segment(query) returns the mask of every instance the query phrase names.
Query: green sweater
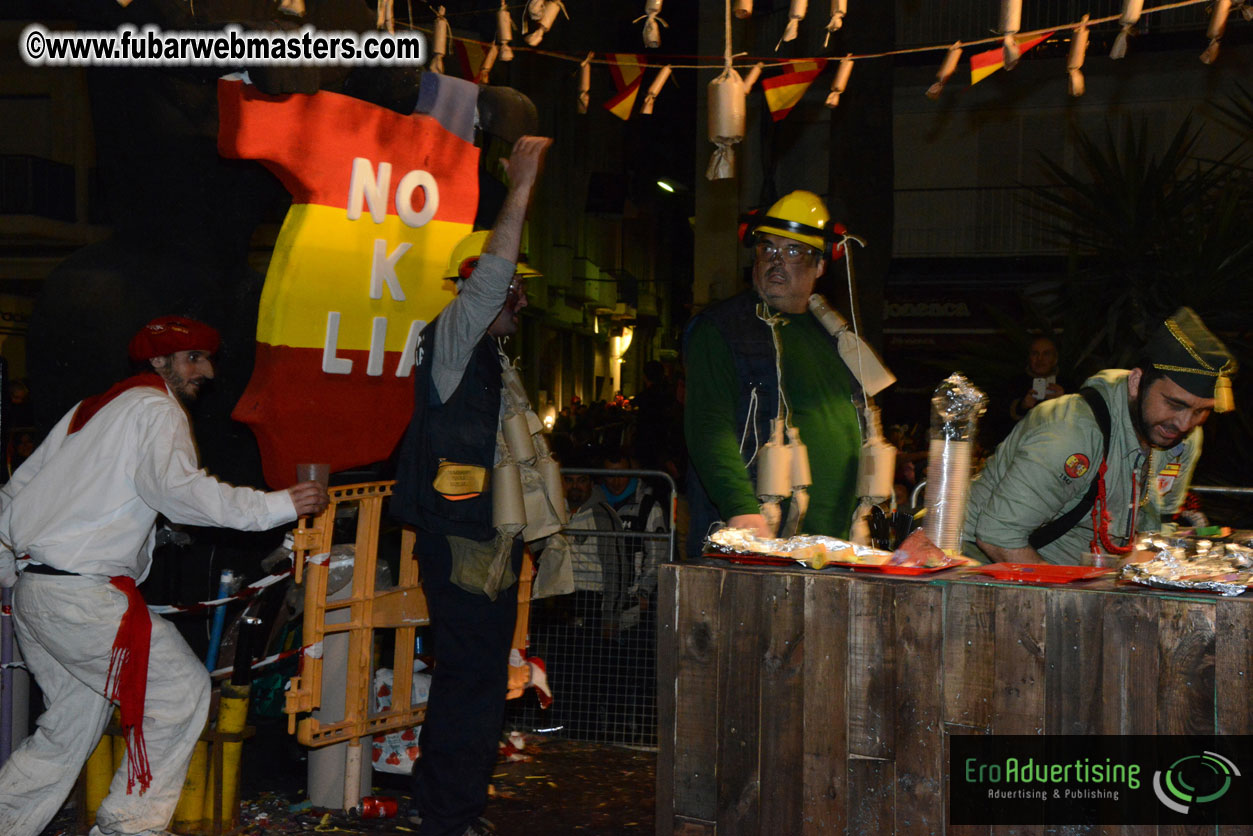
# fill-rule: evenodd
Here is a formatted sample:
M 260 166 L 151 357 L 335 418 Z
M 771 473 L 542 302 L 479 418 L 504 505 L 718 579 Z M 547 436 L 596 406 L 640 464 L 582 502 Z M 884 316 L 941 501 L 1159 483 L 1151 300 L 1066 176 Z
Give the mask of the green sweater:
M 779 329 L 782 346 L 783 385 L 792 411 L 792 422 L 800 430 L 802 442 L 807 446 L 813 482 L 809 490 L 810 502 L 802 531 L 846 538 L 857 501 L 855 490 L 861 439 L 856 405 L 852 402 L 852 379 L 828 334 L 810 313 L 793 315 L 782 315 L 786 321 Z M 751 426 L 741 455 L 739 445 L 745 429 L 736 422 L 740 386 L 730 348 L 714 325 L 698 320 L 687 339 L 685 433 L 690 457 L 700 480 L 724 520 L 736 515 L 760 513 L 754 486 L 746 473 L 745 462 L 755 448 Z M 778 403 L 760 403 L 758 409 L 772 418 L 777 414 Z

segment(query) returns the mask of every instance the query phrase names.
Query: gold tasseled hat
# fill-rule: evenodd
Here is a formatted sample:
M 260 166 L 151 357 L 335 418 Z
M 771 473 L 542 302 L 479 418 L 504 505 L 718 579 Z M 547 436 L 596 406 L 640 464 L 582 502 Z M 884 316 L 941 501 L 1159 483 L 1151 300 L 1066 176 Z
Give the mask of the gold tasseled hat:
M 1146 348 L 1146 354 L 1153 367 L 1165 373 L 1170 379 L 1195 396 L 1214 399 L 1214 412 L 1225 412 L 1234 409 L 1231 379 L 1239 369 L 1236 361 L 1225 346 L 1204 324 L 1198 315 L 1189 307 L 1181 307 L 1167 319 L 1150 339 Z

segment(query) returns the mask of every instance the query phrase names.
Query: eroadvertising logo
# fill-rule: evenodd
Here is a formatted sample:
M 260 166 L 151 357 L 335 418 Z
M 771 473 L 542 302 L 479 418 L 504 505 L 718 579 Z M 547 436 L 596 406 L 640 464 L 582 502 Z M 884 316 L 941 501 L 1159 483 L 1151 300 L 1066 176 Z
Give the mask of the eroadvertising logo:
M 1192 804 L 1203 804 L 1219 801 L 1232 786 L 1232 777 L 1241 777 L 1240 771 L 1231 760 L 1215 752 L 1206 751 L 1201 755 L 1184 756 L 1173 763 L 1168 769 L 1156 771 L 1153 778 L 1153 787 L 1159 801 L 1168 808 L 1182 814 L 1189 814 Z
M 1253 792 L 1240 787 L 1253 756 L 1253 736 L 993 736 L 950 736 L 949 789 L 949 823 L 955 825 L 1009 824 L 1253 824 Z

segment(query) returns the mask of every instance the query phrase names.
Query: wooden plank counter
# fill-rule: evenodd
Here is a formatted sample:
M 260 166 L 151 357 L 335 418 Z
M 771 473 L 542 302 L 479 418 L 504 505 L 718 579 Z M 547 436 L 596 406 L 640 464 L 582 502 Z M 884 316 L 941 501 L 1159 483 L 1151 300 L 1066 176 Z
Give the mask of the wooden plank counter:
M 1253 593 L 1237 598 L 1168 592 L 1103 580 L 1056 586 L 1031 586 L 994 581 L 958 570 L 919 580 L 837 570 L 763 569 L 711 561 L 662 566 L 658 641 L 659 723 L 657 830 L 658 836 L 792 836 L 796 834 L 925 834 L 946 832 L 948 740 L 960 734 L 1252 734 L 1253 726 Z M 953 827 L 962 833 L 1037 832 L 1045 828 Z M 1125 833 L 1153 833 L 1154 827 L 1126 827 Z M 1251 832 L 1234 826 L 1221 833 Z

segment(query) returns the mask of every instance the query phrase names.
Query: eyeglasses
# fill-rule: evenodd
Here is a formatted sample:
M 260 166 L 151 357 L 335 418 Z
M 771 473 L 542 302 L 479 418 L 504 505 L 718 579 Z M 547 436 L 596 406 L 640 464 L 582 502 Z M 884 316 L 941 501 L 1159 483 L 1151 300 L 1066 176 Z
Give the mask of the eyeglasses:
M 754 246 L 756 257 L 766 262 L 773 261 L 778 255 L 784 262 L 794 264 L 816 255 L 816 251 L 812 248 L 799 243 L 789 243 L 779 247 L 766 240 L 758 240 Z

